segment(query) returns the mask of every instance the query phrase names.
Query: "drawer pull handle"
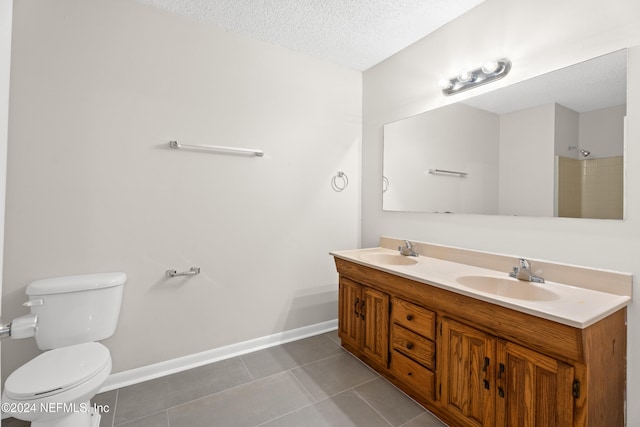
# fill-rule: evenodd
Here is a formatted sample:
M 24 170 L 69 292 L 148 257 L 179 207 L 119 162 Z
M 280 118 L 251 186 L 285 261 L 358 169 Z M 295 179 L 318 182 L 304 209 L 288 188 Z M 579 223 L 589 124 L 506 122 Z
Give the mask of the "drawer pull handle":
M 407 376 L 408 374 L 408 376 L 412 376 L 412 372 L 408 372 Z
M 414 348 L 414 344 L 409 342 L 409 343 L 406 344 L 406 348 L 410 350 Z
M 411 314 L 408 314 L 406 317 L 406 318 L 408 321 L 412 321 L 414 318 L 415 317 Z

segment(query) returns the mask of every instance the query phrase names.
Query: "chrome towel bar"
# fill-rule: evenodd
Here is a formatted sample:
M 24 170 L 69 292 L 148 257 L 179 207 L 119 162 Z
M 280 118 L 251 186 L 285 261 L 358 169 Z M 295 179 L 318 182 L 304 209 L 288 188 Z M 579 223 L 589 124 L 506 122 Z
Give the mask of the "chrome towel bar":
M 436 169 L 430 169 L 428 173 L 431 174 L 445 174 L 456 175 L 461 177 L 465 177 L 469 174 L 465 172 L 452 171 L 448 170 Z
M 180 144 L 176 141 L 170 141 L 169 144 L 170 148 L 174 149 L 185 148 L 205 149 L 210 150 L 241 154 L 251 154 L 258 157 L 262 157 L 264 154 L 262 150 L 256 149 L 239 148 L 222 146 L 200 145 L 194 145 Z

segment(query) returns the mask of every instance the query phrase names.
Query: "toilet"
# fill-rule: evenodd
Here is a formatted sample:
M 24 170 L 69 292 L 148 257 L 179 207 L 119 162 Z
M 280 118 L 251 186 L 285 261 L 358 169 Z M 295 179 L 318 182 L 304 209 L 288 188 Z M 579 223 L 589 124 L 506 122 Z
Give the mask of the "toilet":
M 104 273 L 68 276 L 39 280 L 28 285 L 26 291 L 29 301 L 25 304 L 38 319 L 35 337 L 38 348 L 46 351 L 13 372 L 6 380 L 2 397 L 3 410 L 12 417 L 31 422 L 32 427 L 99 427 L 100 415 L 90 404 L 90 399 L 100 390 L 110 373 L 112 366 L 110 352 L 105 346 L 97 342 L 114 335 L 120 312 L 124 284 L 128 278 L 124 272 Z

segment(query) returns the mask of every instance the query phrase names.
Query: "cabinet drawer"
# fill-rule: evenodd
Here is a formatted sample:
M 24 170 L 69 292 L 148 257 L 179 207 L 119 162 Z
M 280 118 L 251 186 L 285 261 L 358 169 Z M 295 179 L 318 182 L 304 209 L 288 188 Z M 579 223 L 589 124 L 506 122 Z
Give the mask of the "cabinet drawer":
M 422 396 L 430 400 L 434 400 L 435 374 L 421 365 L 405 356 L 401 353 L 394 351 L 391 357 L 391 364 L 390 369 L 392 374 L 398 379 L 416 391 Z
M 392 348 L 406 355 L 430 369 L 434 369 L 435 365 L 435 343 L 396 324 L 392 325 Z
M 394 298 L 393 303 L 392 316 L 393 322 L 402 326 L 429 339 L 434 340 L 435 338 L 435 313 L 431 311 L 398 298 Z

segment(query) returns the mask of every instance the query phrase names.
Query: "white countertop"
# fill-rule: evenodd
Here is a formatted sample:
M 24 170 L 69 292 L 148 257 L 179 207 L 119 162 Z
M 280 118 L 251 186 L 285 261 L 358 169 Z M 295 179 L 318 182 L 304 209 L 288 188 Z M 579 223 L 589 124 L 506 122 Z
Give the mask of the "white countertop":
M 402 277 L 487 302 L 581 329 L 586 328 L 629 304 L 632 297 L 603 292 L 549 281 L 541 284 L 520 281 L 509 278 L 508 273 L 424 256 L 414 258 L 417 262 L 411 265 L 395 265 L 378 263 L 362 259 L 363 254 L 377 253 L 398 254 L 397 250 L 378 247 L 372 248 L 330 252 L 335 257 L 390 273 Z M 476 290 L 458 283 L 457 279 L 464 276 L 485 276 L 513 280 L 513 286 L 523 285 L 539 287 L 556 295 L 553 299 L 537 300 L 518 299 Z

